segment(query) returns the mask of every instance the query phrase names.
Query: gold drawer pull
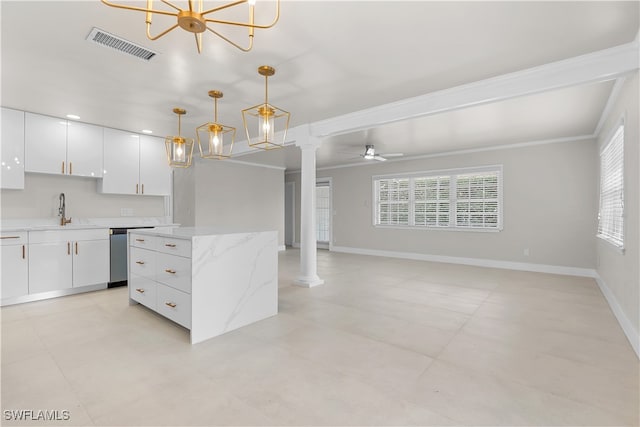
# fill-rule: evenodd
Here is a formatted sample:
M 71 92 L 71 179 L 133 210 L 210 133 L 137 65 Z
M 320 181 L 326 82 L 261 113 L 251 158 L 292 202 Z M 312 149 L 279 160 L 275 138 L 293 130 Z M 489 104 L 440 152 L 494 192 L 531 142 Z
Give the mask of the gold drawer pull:
M 171 302 L 165 302 L 165 305 L 170 306 L 168 307 L 175 308 L 177 305 L 175 303 Z
M 176 247 L 176 244 L 165 244 L 166 248 L 167 247 L 173 248 Z
M 4 236 L 0 237 L 0 239 L 18 239 L 21 237 L 19 236 Z
M 146 263 L 142 261 L 136 261 L 136 264 L 143 265 Z
M 170 274 L 176 274 L 176 271 L 171 269 L 165 269 L 165 273 L 166 272 Z
M 135 241 L 139 242 L 143 242 L 146 240 L 142 239 L 136 238 Z
M 136 291 L 142 294 L 145 293 L 145 290 L 141 288 L 136 288 Z

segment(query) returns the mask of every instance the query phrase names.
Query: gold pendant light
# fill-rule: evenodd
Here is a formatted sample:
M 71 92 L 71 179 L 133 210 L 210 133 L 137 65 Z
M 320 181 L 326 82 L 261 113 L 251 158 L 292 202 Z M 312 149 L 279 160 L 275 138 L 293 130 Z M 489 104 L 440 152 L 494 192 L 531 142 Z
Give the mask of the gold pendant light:
M 178 115 L 178 136 L 166 136 L 165 141 L 166 151 L 169 165 L 173 167 L 183 167 L 185 168 L 190 166 L 192 161 L 192 155 L 194 142 L 194 138 L 185 138 L 181 136 L 181 116 L 186 114 L 186 110 L 179 108 L 174 108 L 173 112 Z
M 290 113 L 268 103 L 268 77 L 275 75 L 275 68 L 264 65 L 258 68 L 258 73 L 265 77 L 265 99 L 264 103 L 242 110 L 243 121 L 245 130 L 247 135 L 247 141 L 249 146 L 267 150 L 277 148 L 281 148 L 284 144 L 286 137 L 286 133 L 289 127 Z
M 196 128 L 196 134 L 201 157 L 208 159 L 216 159 L 220 160 L 228 158 L 231 156 L 236 130 L 235 128 L 218 123 L 218 115 L 217 111 L 218 99 L 223 98 L 223 93 L 216 90 L 208 91 L 208 95 L 214 99 L 214 122 L 206 123 Z
M 154 0 L 146 0 L 146 7 L 140 7 L 118 4 L 105 0 L 101 0 L 105 5 L 116 8 L 141 12 L 145 12 L 146 33 L 149 40 L 156 40 L 175 29 L 179 27 L 194 34 L 198 53 L 202 52 L 202 33 L 209 31 L 242 51 L 248 52 L 253 48 L 254 29 L 267 29 L 272 27 L 278 22 L 280 11 L 280 0 L 276 0 L 276 8 L 274 20 L 269 24 L 255 24 L 255 8 L 256 0 L 243 0 L 233 1 L 207 9 L 204 6 L 204 0 L 186 0 L 187 6 L 183 9 L 175 5 L 176 1 L 161 0 L 161 4 L 165 4 L 165 9 L 154 8 Z M 206 16 L 241 5 L 248 5 L 248 16 L 247 21 L 232 21 L 210 18 Z M 213 24 L 219 29 L 224 27 L 229 28 L 245 27 L 248 32 L 248 44 L 244 47 L 210 27 L 209 24 Z M 177 23 L 154 36 L 151 35 L 151 30 L 153 14 L 177 17 Z

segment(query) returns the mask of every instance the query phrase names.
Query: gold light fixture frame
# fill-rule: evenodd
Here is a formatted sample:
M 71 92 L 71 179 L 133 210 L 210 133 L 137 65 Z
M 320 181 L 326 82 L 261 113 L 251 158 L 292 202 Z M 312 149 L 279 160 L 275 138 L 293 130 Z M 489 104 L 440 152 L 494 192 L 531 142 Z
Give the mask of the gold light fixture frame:
M 258 73 L 265 77 L 265 102 L 242 110 L 243 122 L 247 137 L 248 146 L 267 150 L 283 147 L 289 125 L 290 117 L 290 113 L 273 105 L 268 102 L 268 77 L 275 75 L 275 70 L 272 66 L 263 65 L 258 68 Z M 259 130 L 257 138 L 251 138 L 251 134 L 248 121 L 252 119 L 257 119 L 259 128 L 263 127 L 262 122 L 267 126 L 269 122 L 275 128 L 271 130 L 271 137 L 268 131 L 261 135 Z M 275 130 L 276 121 L 280 122 L 284 121 L 283 129 L 279 131 Z M 283 132 L 280 142 L 275 140 L 276 132 Z
M 178 136 L 167 136 L 165 139 L 165 145 L 168 162 L 170 166 L 188 168 L 192 162 L 192 158 L 194 142 L 194 138 L 185 138 L 181 136 L 181 116 L 186 114 L 186 110 L 179 108 L 174 108 L 173 112 L 178 115 Z
M 218 99 L 222 98 L 224 94 L 220 91 L 212 90 L 208 92 L 209 96 L 214 99 L 214 121 L 202 125 L 196 128 L 196 135 L 201 157 L 207 159 L 212 159 L 223 160 L 231 157 L 236 133 L 236 128 L 228 126 L 218 123 Z M 201 132 L 206 133 L 207 148 L 203 150 L 203 144 L 200 136 Z M 229 144 L 225 144 L 224 138 L 228 135 L 232 136 Z M 217 145 L 214 139 L 217 138 Z
M 146 34 L 148 39 L 155 41 L 178 27 L 194 34 L 198 53 L 202 53 L 202 33 L 209 31 L 242 51 L 247 52 L 252 49 L 255 29 L 270 29 L 278 22 L 280 14 L 280 0 L 276 0 L 276 8 L 274 20 L 269 24 L 255 24 L 255 6 L 256 0 L 242 0 L 232 1 L 222 5 L 205 10 L 204 5 L 204 0 L 188 0 L 188 8 L 183 9 L 173 4 L 174 2 L 166 0 L 159 1 L 174 10 L 162 10 L 154 8 L 154 0 L 147 0 L 147 8 L 118 4 L 105 0 L 101 0 L 103 4 L 111 7 L 141 12 L 145 12 Z M 232 21 L 208 18 L 207 15 L 244 4 L 248 4 L 249 10 L 248 20 L 244 22 Z M 216 24 L 247 28 L 249 41 L 245 48 L 212 28 L 209 24 Z M 174 16 L 177 20 L 176 24 L 154 36 L 150 33 L 154 14 L 170 16 Z

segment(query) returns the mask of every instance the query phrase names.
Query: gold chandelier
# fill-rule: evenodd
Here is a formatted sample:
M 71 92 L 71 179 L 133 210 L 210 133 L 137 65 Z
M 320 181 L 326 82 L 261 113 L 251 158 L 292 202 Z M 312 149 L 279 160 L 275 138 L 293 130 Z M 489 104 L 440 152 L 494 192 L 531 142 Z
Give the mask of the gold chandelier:
M 174 108 L 173 112 L 178 115 L 178 136 L 167 136 L 165 139 L 165 144 L 168 161 L 170 166 L 175 167 L 188 167 L 191 165 L 194 140 L 193 138 L 185 138 L 181 136 L 181 116 L 186 114 L 186 110 L 179 108 Z
M 222 160 L 231 156 L 236 130 L 235 128 L 218 123 L 218 115 L 217 111 L 218 99 L 223 97 L 222 91 L 213 90 L 208 92 L 209 96 L 214 99 L 214 121 L 202 125 L 196 128 L 196 134 L 201 157 L 208 159 L 215 159 Z M 202 139 L 201 134 L 204 136 Z
M 264 65 L 258 68 L 258 73 L 265 77 L 265 99 L 264 103 L 242 110 L 243 122 L 247 137 L 247 142 L 249 146 L 267 150 L 284 146 L 285 140 L 290 118 L 290 113 L 268 103 L 268 77 L 275 75 L 275 68 Z M 276 135 L 277 132 L 283 132 L 279 135 Z
M 178 27 L 194 34 L 198 53 L 202 52 L 202 33 L 208 31 L 216 35 L 242 51 L 248 52 L 253 48 L 254 29 L 267 29 L 272 27 L 278 22 L 280 11 L 280 0 L 276 0 L 276 8 L 275 17 L 271 23 L 266 25 L 255 23 L 255 6 L 256 0 L 243 0 L 233 1 L 210 9 L 204 10 L 204 0 L 188 0 L 188 8 L 181 9 L 168 0 L 160 1 L 171 9 L 162 10 L 153 8 L 153 0 L 147 0 L 146 8 L 116 4 L 107 0 L 100 0 L 107 6 L 129 10 L 145 12 L 146 33 L 149 40 L 156 40 Z M 219 25 L 226 25 L 236 27 L 243 27 L 248 29 L 248 46 L 244 47 L 221 34 L 208 24 Z M 209 18 L 207 15 L 244 4 L 248 4 L 248 18 L 246 22 L 231 21 Z M 153 14 L 175 16 L 177 20 L 176 24 L 154 36 L 151 35 L 151 29 Z

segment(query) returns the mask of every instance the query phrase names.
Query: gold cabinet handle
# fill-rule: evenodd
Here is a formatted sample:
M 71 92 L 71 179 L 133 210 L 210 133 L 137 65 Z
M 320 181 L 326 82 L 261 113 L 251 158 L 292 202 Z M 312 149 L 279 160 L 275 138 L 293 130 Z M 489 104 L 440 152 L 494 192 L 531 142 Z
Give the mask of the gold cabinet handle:
M 176 271 L 171 269 L 165 269 L 165 273 L 166 272 L 170 274 L 176 274 Z
M 0 239 L 18 239 L 21 237 L 19 236 L 4 236 L 0 237 Z
M 165 244 L 166 248 L 167 247 L 173 248 L 176 247 L 176 244 Z
M 62 161 L 61 172 L 63 175 L 65 172 L 65 161 Z
M 70 242 L 67 242 L 67 252 L 69 256 L 71 253 L 71 246 Z
M 78 255 L 78 242 L 75 242 L 75 254 Z
M 142 261 L 136 261 L 136 264 L 143 265 L 146 263 Z
M 136 194 L 140 193 L 139 192 L 139 184 L 136 184 Z
M 144 194 L 144 184 L 141 184 L 141 193 Z
M 145 293 L 145 290 L 141 288 L 136 288 L 136 290 L 137 292 L 142 294 Z
M 172 302 L 165 302 L 165 305 L 170 306 L 168 307 L 174 308 L 178 305 Z
M 25 259 L 26 257 L 26 249 L 25 245 L 22 245 L 22 258 Z
M 138 242 L 143 242 L 146 240 L 137 238 L 135 240 Z
M 69 162 L 69 173 L 71 176 L 73 172 L 72 171 L 72 162 Z

